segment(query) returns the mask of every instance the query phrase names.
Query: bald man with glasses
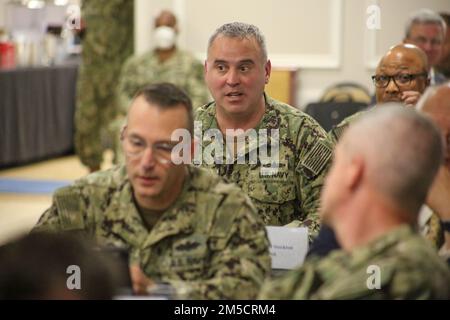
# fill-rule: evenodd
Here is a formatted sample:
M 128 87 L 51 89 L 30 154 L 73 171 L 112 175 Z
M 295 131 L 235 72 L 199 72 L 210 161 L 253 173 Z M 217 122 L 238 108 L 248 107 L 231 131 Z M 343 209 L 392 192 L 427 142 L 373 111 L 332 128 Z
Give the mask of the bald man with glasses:
M 414 45 L 402 43 L 391 47 L 386 54 L 382 57 L 372 78 L 375 88 L 376 103 L 379 104 L 391 102 L 397 102 L 409 107 L 414 107 L 419 100 L 421 96 L 430 83 L 429 75 L 429 66 L 426 54 L 421 49 Z M 345 119 L 331 130 L 329 133 L 330 138 L 336 143 L 346 128 L 361 115 L 364 111 L 351 115 L 351 116 Z
M 375 73 L 372 77 L 375 88 L 376 104 L 382 104 L 395 102 L 411 108 L 416 105 L 430 83 L 429 72 L 429 66 L 427 56 L 420 48 L 412 44 L 407 44 L 403 43 L 391 47 L 387 52 L 380 60 Z M 336 240 L 334 233 L 328 226 L 322 225 L 321 229 L 318 236 L 312 244 L 309 251 L 308 256 L 318 255 L 325 256 L 331 251 L 340 247 Z M 442 232 L 438 223 L 433 223 L 438 220 L 434 214 L 431 218 L 423 222 L 420 226 L 423 235 L 430 240 L 433 244 L 437 245 Z M 363 115 L 367 111 L 362 111 L 348 117 L 330 130 L 329 135 L 330 139 L 337 143 L 348 127 Z
M 376 70 L 376 74 L 372 77 L 376 90 L 376 99 L 377 103 L 397 102 L 402 103 L 407 106 L 412 107 L 417 103 L 421 95 L 429 84 L 430 80 L 428 76 L 429 67 L 426 55 L 420 48 L 410 44 L 401 44 L 393 47 L 387 52 L 381 60 Z
M 265 228 L 249 198 L 237 186 L 224 183 L 220 177 L 208 170 L 195 167 L 185 162 L 179 162 L 174 147 L 180 142 L 172 140 L 173 133 L 178 130 L 189 132 L 191 139 L 183 142 L 191 151 L 193 147 L 193 124 L 192 105 L 188 96 L 174 85 L 165 83 L 152 85 L 141 90 L 135 97 L 128 112 L 127 123 L 121 134 L 122 145 L 126 159 L 126 164 L 86 176 L 70 186 L 57 190 L 53 198 L 53 204 L 41 217 L 34 231 L 73 231 L 95 239 L 99 244 L 124 248 L 129 251 L 131 276 L 134 291 L 139 295 L 154 290 L 157 283 L 168 283 L 174 289 L 176 297 L 194 299 L 247 299 L 255 297 L 264 278 L 270 270 L 270 259 Z

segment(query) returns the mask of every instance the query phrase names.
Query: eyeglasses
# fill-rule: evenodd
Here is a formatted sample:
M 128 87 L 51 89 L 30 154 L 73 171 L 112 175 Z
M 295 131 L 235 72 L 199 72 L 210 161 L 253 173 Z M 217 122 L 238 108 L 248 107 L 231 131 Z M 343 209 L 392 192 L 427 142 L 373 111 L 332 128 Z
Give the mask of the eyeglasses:
M 408 74 L 402 73 L 404 74 L 398 74 L 393 76 L 383 75 L 376 75 L 372 76 L 372 79 L 375 86 L 379 88 L 384 88 L 388 86 L 391 80 L 392 79 L 397 86 L 398 87 L 403 87 L 407 86 L 414 80 L 419 77 L 428 77 L 428 73 Z
M 153 144 L 149 146 L 144 140 L 139 138 L 126 135 L 123 130 L 121 134 L 121 139 L 123 143 L 125 154 L 131 158 L 136 159 L 141 158 L 148 147 L 152 147 L 152 154 L 155 160 L 161 164 L 167 164 L 171 163 L 171 153 L 176 144 L 177 143 L 162 142 L 158 142 Z

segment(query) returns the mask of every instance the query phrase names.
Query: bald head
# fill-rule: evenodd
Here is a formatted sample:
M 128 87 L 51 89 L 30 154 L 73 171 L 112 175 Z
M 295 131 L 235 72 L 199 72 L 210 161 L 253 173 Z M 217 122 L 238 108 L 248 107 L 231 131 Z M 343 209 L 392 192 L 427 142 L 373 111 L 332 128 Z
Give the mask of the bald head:
M 379 77 L 403 75 L 412 76 L 410 81 L 395 81 L 391 80 L 386 86 L 376 84 L 376 95 L 377 103 L 398 102 L 402 102 L 402 93 L 406 91 L 415 91 L 420 93 L 424 92 L 429 83 L 428 75 L 429 67 L 427 57 L 425 53 L 421 49 L 414 45 L 410 44 L 399 44 L 390 48 L 389 50 L 381 59 L 376 70 L 376 76 Z
M 438 130 L 429 119 L 421 115 L 413 109 L 405 108 L 397 104 L 388 104 L 379 106 L 365 115 L 358 121 L 350 126 L 343 136 L 339 144 L 342 152 L 349 161 L 359 157 L 363 161 L 365 181 L 370 188 L 391 201 L 394 205 L 416 215 L 420 207 L 425 200 L 429 188 L 441 163 L 442 157 L 442 145 L 440 135 Z
M 177 24 L 177 20 L 175 16 L 172 12 L 167 10 L 163 10 L 156 18 L 155 21 L 155 28 L 162 26 L 165 26 L 175 28 Z
M 431 115 L 438 114 L 450 114 L 450 81 L 442 85 L 428 88 L 426 92 L 421 100 L 418 105 L 419 110 Z
M 377 70 L 381 67 L 391 64 L 395 62 L 405 65 L 405 69 L 408 65 L 408 64 L 416 66 L 418 70 L 424 71 L 428 71 L 429 69 L 427 57 L 425 53 L 418 47 L 412 44 L 403 43 L 392 46 L 388 51 L 381 59 L 379 64 Z
M 443 85 L 429 88 L 421 99 L 418 104 L 418 109 L 431 117 L 440 130 L 443 137 L 446 150 L 445 155 L 445 164 L 450 171 L 450 82 Z

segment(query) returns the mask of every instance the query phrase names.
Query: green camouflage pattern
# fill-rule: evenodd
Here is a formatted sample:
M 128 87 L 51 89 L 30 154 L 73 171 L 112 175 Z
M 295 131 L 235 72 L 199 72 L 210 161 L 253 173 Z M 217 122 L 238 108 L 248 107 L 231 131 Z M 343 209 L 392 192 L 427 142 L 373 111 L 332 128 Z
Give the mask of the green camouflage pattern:
M 189 173 L 181 194 L 176 201 L 161 217 L 152 229 L 148 230 L 134 203 L 131 186 L 124 167 L 119 166 L 109 170 L 92 174 L 80 179 L 71 186 L 62 188 L 55 193 L 52 206 L 42 215 L 34 231 L 78 231 L 92 238 L 102 245 L 109 245 L 129 249 L 131 263 L 139 263 L 144 273 L 154 281 L 170 282 L 182 297 L 192 299 L 246 299 L 255 298 L 265 277 L 270 271 L 269 245 L 265 229 L 248 197 L 242 194 L 241 190 L 233 184 L 227 184 L 219 177 L 204 169 L 188 166 Z
M 160 62 L 157 53 L 153 50 L 142 55 L 130 57 L 123 66 L 119 82 L 118 93 L 121 110 L 121 115 L 125 116 L 129 105 L 136 92 L 143 87 L 150 84 L 160 82 L 169 82 L 184 90 L 190 97 L 194 108 L 204 105 L 210 100 L 209 94 L 206 86 L 204 80 L 202 63 L 198 60 L 190 53 L 184 50 L 176 49 L 174 55 L 164 62 Z
M 445 241 L 443 228 L 442 228 L 439 216 L 434 212 L 428 206 L 424 205 L 419 213 L 418 226 L 420 234 L 426 238 L 437 250 L 443 245 Z
M 401 226 L 369 244 L 360 247 L 349 253 L 339 250 L 322 259 L 315 257 L 309 260 L 301 267 L 288 273 L 283 277 L 269 282 L 264 285 L 260 295 L 260 299 L 404 299 L 450 299 L 450 272 L 446 264 L 437 254 L 436 250 L 419 235 L 414 232 L 410 226 Z M 378 266 L 380 271 L 380 289 L 369 289 L 367 284 L 373 282 L 368 278 L 374 275 L 374 271 L 368 272 L 369 266 Z
M 210 97 L 204 81 L 203 70 L 203 65 L 191 53 L 177 49 L 172 57 L 161 63 L 156 52 L 152 51 L 139 56 L 130 57 L 125 63 L 121 72 L 118 89 L 118 99 L 120 111 L 118 116 L 111 128 L 115 138 L 114 150 L 116 163 L 121 163 L 125 159 L 121 148 L 119 131 L 125 122 L 127 111 L 132 99 L 138 90 L 147 85 L 159 82 L 168 82 L 173 84 L 183 90 L 188 94 L 192 101 L 193 108 L 199 107 L 210 101 Z
M 113 142 L 108 128 L 116 116 L 118 108 L 116 101 L 116 92 L 117 82 L 123 63 L 133 53 L 134 13 L 134 1 L 124 0 L 112 0 L 108 1 L 92 0 L 83 0 L 82 5 L 82 15 L 86 24 L 86 33 L 82 43 L 83 47 L 82 60 L 77 87 L 77 106 L 75 114 L 75 145 L 76 151 L 82 163 L 90 168 L 95 168 L 100 166 L 105 148 Z
M 338 124 L 337 125 L 332 127 L 328 134 L 329 138 L 336 144 L 344 132 L 352 122 L 356 121 L 360 116 L 364 114 L 367 110 L 363 110 L 351 115 L 348 117 L 344 119 Z
M 441 225 L 439 216 L 435 213 L 433 212 L 432 216 L 430 218 L 427 222 L 425 226 L 425 238 L 438 249 L 444 244 L 444 230 L 443 230 Z
M 301 111 L 290 106 L 272 99 L 265 95 L 266 111 L 256 130 L 263 129 L 275 129 L 279 130 L 279 159 L 280 164 L 277 173 L 262 176 L 260 160 L 257 164 L 238 164 L 235 156 L 233 164 L 213 164 L 209 165 L 203 162 L 203 166 L 213 169 L 228 181 L 238 184 L 251 198 L 265 224 L 278 226 L 298 222 L 296 226 L 305 226 L 309 228 L 310 236 L 315 235 L 318 230 L 320 222 L 318 211 L 320 199 L 320 194 L 326 172 L 331 162 L 332 146 L 325 132 L 315 120 Z M 216 118 L 216 103 L 211 103 L 197 110 L 195 119 L 202 122 L 203 142 L 203 151 L 212 142 L 205 138 L 205 131 L 209 129 L 218 129 Z M 259 148 L 258 143 L 250 144 L 246 150 L 246 156 Z

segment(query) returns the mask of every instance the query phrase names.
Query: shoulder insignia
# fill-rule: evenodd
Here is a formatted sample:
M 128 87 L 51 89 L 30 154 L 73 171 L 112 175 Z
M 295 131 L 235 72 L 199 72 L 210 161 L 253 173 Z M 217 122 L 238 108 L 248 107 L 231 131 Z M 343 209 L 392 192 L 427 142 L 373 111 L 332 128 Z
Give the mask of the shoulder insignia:
M 306 155 L 301 164 L 302 169 L 303 168 L 304 172 L 309 178 L 313 178 L 319 175 L 329 163 L 332 156 L 332 151 L 330 147 L 326 145 L 323 141 L 319 140 L 313 147 Z

